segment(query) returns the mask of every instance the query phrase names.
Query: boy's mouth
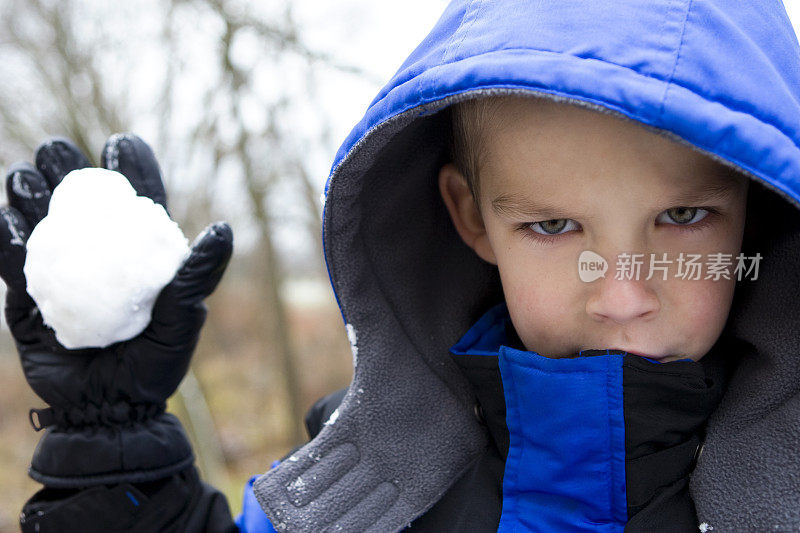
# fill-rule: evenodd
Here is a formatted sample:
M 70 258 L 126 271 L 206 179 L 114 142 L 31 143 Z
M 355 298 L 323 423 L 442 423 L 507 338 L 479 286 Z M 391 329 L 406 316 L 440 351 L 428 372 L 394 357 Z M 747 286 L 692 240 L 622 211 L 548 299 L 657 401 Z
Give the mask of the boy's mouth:
M 633 355 L 644 357 L 651 359 L 656 360 L 662 363 L 685 359 L 692 359 L 687 355 L 677 353 L 673 353 L 669 352 L 665 354 L 649 354 L 642 352 L 628 349 L 620 348 L 613 348 L 619 350 L 624 351 Z
M 643 351 L 637 351 L 623 348 L 613 347 L 607 348 L 583 348 L 575 351 L 576 354 L 581 353 L 594 355 L 609 352 L 614 353 L 619 352 L 623 352 L 643 357 L 647 357 L 653 359 L 659 359 L 669 357 L 669 355 L 654 355 L 646 353 Z
M 608 348 L 580 348 L 573 353 L 578 354 L 582 353 L 585 355 L 603 355 L 606 351 L 611 352 L 624 352 L 633 355 L 659 361 L 663 363 L 689 357 L 685 355 L 680 355 L 670 352 L 658 354 L 647 353 L 644 351 L 615 347 Z
M 652 359 L 663 359 L 669 357 L 669 355 L 660 355 L 650 354 L 642 352 L 624 348 L 610 348 L 613 350 L 618 350 L 626 352 L 635 355 Z

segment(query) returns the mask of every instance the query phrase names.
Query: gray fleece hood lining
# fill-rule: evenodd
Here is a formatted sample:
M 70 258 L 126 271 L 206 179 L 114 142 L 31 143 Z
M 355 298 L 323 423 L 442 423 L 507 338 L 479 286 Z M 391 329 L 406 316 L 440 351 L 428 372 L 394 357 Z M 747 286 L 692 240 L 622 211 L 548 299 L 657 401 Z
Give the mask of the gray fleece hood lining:
M 448 158 L 445 130 L 449 114 L 437 112 L 457 101 L 491 95 L 529 95 L 574 104 L 633 120 L 605 107 L 540 91 L 496 88 L 467 91 L 400 113 L 369 130 L 333 171 L 326 200 L 324 241 L 331 278 L 357 354 L 353 380 L 333 423 L 325 425 L 316 438 L 256 481 L 253 491 L 278 531 L 397 531 L 431 507 L 483 451 L 488 436 L 472 415 L 473 392 L 448 354 L 448 349 L 487 308 L 503 299 L 497 268 L 481 260 L 458 238 L 439 195 L 436 175 Z M 800 434 L 780 435 L 785 426 L 772 417 L 800 417 L 800 371 L 786 359 L 800 352 L 795 332 L 799 295 L 797 279 L 800 244 L 796 209 L 788 204 L 789 198 L 731 162 L 693 146 L 671 132 L 638 123 L 736 169 L 763 185 L 752 201 L 754 212 L 782 222 L 781 230 L 750 244 L 763 255 L 761 279 L 737 291 L 726 331 L 752 345 L 761 357 L 746 357 L 732 378 L 728 393 L 709 422 L 706 444 L 690 486 L 699 514 L 716 512 L 714 500 L 726 489 L 726 472 L 732 469 L 740 475 L 753 476 L 752 466 L 737 464 L 738 446 L 753 447 L 760 436 L 775 447 L 759 451 L 765 463 L 757 465 L 764 473 L 774 469 L 772 462 L 792 459 Z M 782 494 L 800 499 L 788 476 L 764 489 L 769 495 L 741 494 L 738 505 Z

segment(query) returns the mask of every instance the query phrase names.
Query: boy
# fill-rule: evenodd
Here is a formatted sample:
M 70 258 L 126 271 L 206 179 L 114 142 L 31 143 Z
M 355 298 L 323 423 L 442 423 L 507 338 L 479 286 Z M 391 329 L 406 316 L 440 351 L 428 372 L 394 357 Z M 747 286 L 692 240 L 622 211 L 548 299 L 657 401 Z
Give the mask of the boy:
M 797 272 L 800 267 L 800 170 L 798 45 L 781 3 L 593 1 L 552 2 L 456 0 L 373 102 L 338 152 L 326 189 L 323 232 L 327 267 L 353 349 L 355 371 L 351 386 L 318 402 L 306 421 L 313 439 L 248 483 L 243 511 L 234 527 L 220 497 L 188 468 L 152 464 L 104 473 L 88 466 L 50 476 L 34 467 L 47 463 L 48 447 L 39 443 L 31 474 L 69 488 L 69 493 L 42 492 L 25 505 L 24 527 L 61 518 L 69 531 L 69 509 L 92 507 L 128 521 L 129 528 L 203 530 L 360 531 L 552 531 L 740 531 L 796 529 L 800 523 L 797 450 L 800 385 Z M 685 276 L 697 255 L 704 261 L 700 277 Z M 740 249 L 748 268 L 760 257 L 760 271 L 737 269 Z
M 645 283 L 646 270 L 631 282 L 609 271 L 601 286 L 590 288 L 576 276 L 580 251 L 588 248 L 611 260 L 625 252 L 657 250 L 673 260 L 680 254 L 739 253 L 744 229 L 748 179 L 732 170 L 629 121 L 544 99 L 499 98 L 467 102 L 458 106 L 474 105 L 457 113 L 457 163 L 443 166 L 439 178 L 442 196 L 459 235 L 483 260 L 497 265 L 512 322 L 526 347 L 551 357 L 564 357 L 583 349 L 612 347 L 666 361 L 687 357 L 697 361 L 714 345 L 727 319 L 736 279 L 685 279 L 667 271 L 655 272 L 664 283 Z M 558 217 L 569 214 L 583 216 L 584 222 Z

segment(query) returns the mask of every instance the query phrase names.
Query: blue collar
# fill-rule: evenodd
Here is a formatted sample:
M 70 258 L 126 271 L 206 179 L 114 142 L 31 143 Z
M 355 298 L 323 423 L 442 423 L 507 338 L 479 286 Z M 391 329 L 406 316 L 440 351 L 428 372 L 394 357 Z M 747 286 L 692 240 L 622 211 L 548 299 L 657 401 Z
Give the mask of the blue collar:
M 513 330 L 505 302 L 501 302 L 485 312 L 450 350 L 455 357 L 487 357 L 487 363 L 497 362 L 504 395 L 509 442 L 502 484 L 503 501 L 499 532 L 524 531 L 622 532 L 628 519 L 625 424 L 623 394 L 623 361 L 631 361 L 640 366 L 647 360 L 660 368 L 669 364 L 620 351 L 606 350 L 571 358 L 550 358 L 522 349 Z M 674 360 L 675 365 L 686 365 Z

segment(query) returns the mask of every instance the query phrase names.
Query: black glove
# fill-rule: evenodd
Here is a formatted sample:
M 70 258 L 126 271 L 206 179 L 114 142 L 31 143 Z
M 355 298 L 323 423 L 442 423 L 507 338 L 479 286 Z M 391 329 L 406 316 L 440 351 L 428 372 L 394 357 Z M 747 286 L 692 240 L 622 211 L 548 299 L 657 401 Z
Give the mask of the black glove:
M 212 292 L 222 277 L 232 252 L 232 230 L 224 221 L 208 226 L 193 242 L 190 254 L 170 283 L 158 295 L 148 327 L 137 337 L 102 348 L 70 350 L 58 343 L 53 330 L 44 324 L 38 308 L 27 292 L 23 270 L 26 254 L 25 243 L 35 225 L 46 215 L 52 190 L 70 170 L 89 166 L 87 158 L 66 139 L 54 139 L 38 147 L 35 167 L 27 163 L 17 163 L 8 171 L 6 187 L 10 206 L 0 208 L 0 275 L 7 285 L 5 315 L 20 355 L 24 374 L 31 388 L 51 407 L 30 410 L 31 424 L 38 430 L 47 427 L 34 453 L 28 475 L 50 487 L 72 488 L 125 481 L 136 482 L 155 480 L 177 472 L 194 463 L 193 451 L 178 419 L 165 411 L 166 400 L 176 389 L 187 371 L 207 310 L 202 300 Z M 128 134 L 109 137 L 102 154 L 102 166 L 125 175 L 139 195 L 148 197 L 166 207 L 166 196 L 158 165 L 149 146 L 136 136 Z

